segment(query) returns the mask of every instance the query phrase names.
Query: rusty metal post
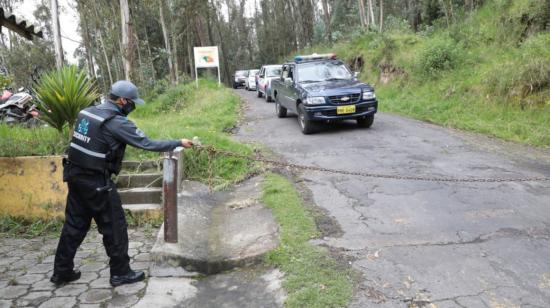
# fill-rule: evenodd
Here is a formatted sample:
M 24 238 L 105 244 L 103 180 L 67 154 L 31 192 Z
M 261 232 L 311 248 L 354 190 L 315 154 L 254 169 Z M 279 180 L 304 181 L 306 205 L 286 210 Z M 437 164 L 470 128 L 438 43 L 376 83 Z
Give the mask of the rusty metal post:
M 184 149 L 183 147 L 179 147 L 174 150 L 174 158 L 176 159 L 177 163 L 177 192 L 181 192 L 182 188 L 183 172 L 183 153 Z
M 178 174 L 178 167 L 177 169 L 178 161 L 174 156 L 172 151 L 165 154 L 163 165 L 163 197 L 164 219 L 164 240 L 168 243 L 178 243 L 177 214 Z

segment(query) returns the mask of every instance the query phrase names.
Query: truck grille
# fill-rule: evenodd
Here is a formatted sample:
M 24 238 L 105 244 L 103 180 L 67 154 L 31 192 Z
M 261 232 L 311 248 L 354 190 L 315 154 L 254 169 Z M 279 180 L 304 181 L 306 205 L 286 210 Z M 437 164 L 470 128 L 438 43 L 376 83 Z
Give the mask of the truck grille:
M 357 94 L 340 95 L 336 96 L 329 96 L 329 99 L 331 103 L 336 104 L 347 104 L 354 103 L 358 101 L 359 101 L 360 95 L 360 93 L 355 93 Z

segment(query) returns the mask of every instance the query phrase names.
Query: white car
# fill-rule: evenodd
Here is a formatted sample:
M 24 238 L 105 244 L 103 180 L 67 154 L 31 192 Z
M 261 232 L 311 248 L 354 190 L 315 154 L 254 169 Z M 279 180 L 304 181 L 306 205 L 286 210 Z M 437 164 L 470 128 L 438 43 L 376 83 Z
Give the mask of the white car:
M 256 76 L 259 71 L 258 69 L 248 70 L 248 76 L 245 82 L 245 89 L 249 91 L 253 91 L 256 90 Z
M 259 97 L 265 96 L 267 102 L 273 101 L 272 94 L 271 84 L 271 80 L 276 78 L 280 78 L 282 69 L 282 65 L 263 65 L 258 74 L 257 89 L 256 89 L 258 98 Z

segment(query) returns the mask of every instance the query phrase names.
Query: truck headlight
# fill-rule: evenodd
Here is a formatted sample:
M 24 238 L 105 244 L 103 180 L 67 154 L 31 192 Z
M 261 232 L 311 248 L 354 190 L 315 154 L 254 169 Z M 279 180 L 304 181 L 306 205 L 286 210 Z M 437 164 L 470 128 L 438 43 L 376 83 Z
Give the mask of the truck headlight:
M 375 91 L 365 91 L 367 92 L 363 92 L 363 100 L 368 100 L 375 99 L 376 97 L 375 93 L 373 92 Z
M 309 97 L 305 99 L 304 104 L 307 105 L 320 105 L 325 104 L 325 98 L 323 97 Z

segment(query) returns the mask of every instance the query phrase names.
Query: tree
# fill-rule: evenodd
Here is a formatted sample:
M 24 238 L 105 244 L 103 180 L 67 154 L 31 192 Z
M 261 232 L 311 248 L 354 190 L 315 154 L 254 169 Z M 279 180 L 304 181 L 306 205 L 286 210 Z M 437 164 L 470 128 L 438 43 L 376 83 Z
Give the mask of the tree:
M 58 68 L 62 67 L 64 61 L 62 44 L 61 39 L 60 27 L 59 20 L 58 9 L 58 5 L 57 0 L 50 0 L 51 9 L 51 13 L 53 28 L 53 32 L 54 46 L 56 57 L 56 65 Z
M 134 37 L 132 24 L 130 18 L 130 10 L 128 4 L 128 0 L 120 0 L 121 23 L 122 35 L 122 41 L 124 65 L 125 80 L 131 80 L 133 75 L 134 65 L 135 67 L 134 59 L 135 41 Z

